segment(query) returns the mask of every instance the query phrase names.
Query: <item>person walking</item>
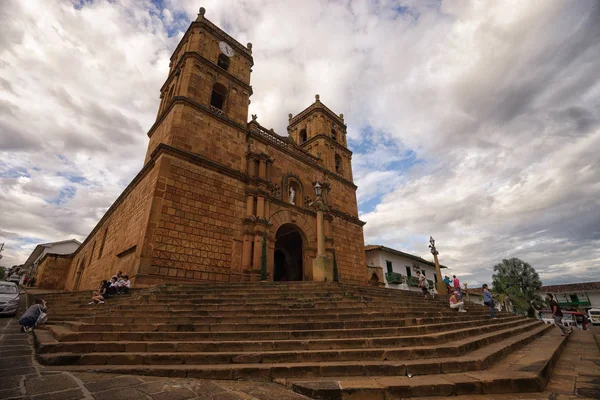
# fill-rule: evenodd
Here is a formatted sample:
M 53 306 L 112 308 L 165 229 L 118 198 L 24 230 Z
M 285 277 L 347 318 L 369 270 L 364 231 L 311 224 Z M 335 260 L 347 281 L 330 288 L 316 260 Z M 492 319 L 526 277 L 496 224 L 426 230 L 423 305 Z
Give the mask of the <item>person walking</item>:
M 422 272 L 418 271 L 416 272 L 419 282 L 419 286 L 422 289 L 425 299 L 427 299 L 429 292 L 429 283 L 425 275 L 424 275 L 420 273 Z M 432 300 L 433 298 L 433 294 L 431 294 Z
M 443 281 L 445 285 L 447 290 L 447 294 L 450 295 L 454 291 L 452 287 L 451 287 L 452 285 L 450 279 L 448 275 L 445 275 L 445 277 L 443 280 Z
M 547 294 L 546 299 L 549 303 L 550 308 L 552 312 L 554 323 L 561 331 L 561 336 L 566 336 L 571 333 L 571 329 L 568 330 L 562 322 L 563 314 L 561 308 L 553 298 L 551 294 Z
M 484 305 L 489 306 L 490 308 L 490 313 L 491 319 L 497 319 L 497 317 L 495 317 L 495 306 L 492 294 L 491 293 L 488 288 L 488 284 L 483 284 L 482 289 L 483 287 L 483 293 Z
M 462 299 L 462 291 L 461 291 L 459 279 L 455 276 L 457 275 L 453 275 L 453 282 L 454 290 L 458 292 L 459 295 Z

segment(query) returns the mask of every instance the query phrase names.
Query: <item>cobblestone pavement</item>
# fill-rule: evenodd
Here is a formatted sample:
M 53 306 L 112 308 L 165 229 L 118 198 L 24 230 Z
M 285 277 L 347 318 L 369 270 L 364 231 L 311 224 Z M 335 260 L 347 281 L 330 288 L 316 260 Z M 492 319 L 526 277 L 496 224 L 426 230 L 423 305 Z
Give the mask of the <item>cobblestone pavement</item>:
M 555 367 L 552 377 L 545 391 L 551 394 L 557 399 L 575 398 L 579 399 L 583 398 L 600 399 L 600 353 L 599 349 L 600 343 L 600 337 L 598 327 L 595 327 L 591 330 L 585 331 L 577 331 L 571 334 L 567 345 Z
M 33 335 L 19 332 L 18 317 L 10 318 L 0 317 L 0 399 L 59 400 L 93 399 L 100 400 L 142 399 L 147 400 L 182 400 L 186 399 L 209 400 L 304 400 L 308 398 L 289 391 L 276 384 L 244 381 L 216 381 L 89 373 L 74 373 L 54 371 L 39 364 L 35 361 L 33 350 Z M 554 373 L 545 391 L 537 394 L 474 396 L 459 396 L 454 398 L 462 400 L 470 399 L 477 400 L 534 399 L 565 400 L 600 399 L 600 326 L 590 331 L 579 331 L 573 333 L 555 368 Z
M 304 400 L 308 398 L 289 391 L 276 384 L 244 381 L 216 381 L 107 374 L 58 372 L 44 367 L 36 362 L 33 351 L 33 335 L 20 332 L 17 317 L 22 314 L 22 309 L 15 318 L 0 317 L 0 399 L 57 400 L 75 400 L 79 399 L 94 400 L 180 400 L 188 399 L 205 400 Z

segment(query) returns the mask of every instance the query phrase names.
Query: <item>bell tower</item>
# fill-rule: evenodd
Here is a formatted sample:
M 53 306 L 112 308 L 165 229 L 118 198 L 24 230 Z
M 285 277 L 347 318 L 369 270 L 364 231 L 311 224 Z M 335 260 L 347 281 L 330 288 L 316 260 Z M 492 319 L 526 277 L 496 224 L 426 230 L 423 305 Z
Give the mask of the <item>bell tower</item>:
M 205 8 L 200 8 L 197 19 L 191 24 L 170 58 L 169 75 L 160 90 L 161 99 L 156 122 L 149 132 L 150 141 L 146 158 L 146 162 L 160 143 L 222 161 L 216 149 L 225 142 L 242 146 L 245 139 L 240 132 L 245 131 L 248 117 L 248 108 L 252 91 L 250 84 L 251 69 L 253 65 L 252 44 L 243 45 L 205 18 Z M 241 168 L 242 163 L 233 162 L 231 166 L 237 169 Z
M 313 155 L 321 159 L 325 168 L 351 182 L 353 182 L 351 164 L 352 152 L 348 149 L 346 136 L 347 130 L 344 120 L 343 114 L 337 115 L 322 103 L 317 93 L 314 103 L 296 116 L 289 114 L 288 134 L 296 144 L 308 151 Z

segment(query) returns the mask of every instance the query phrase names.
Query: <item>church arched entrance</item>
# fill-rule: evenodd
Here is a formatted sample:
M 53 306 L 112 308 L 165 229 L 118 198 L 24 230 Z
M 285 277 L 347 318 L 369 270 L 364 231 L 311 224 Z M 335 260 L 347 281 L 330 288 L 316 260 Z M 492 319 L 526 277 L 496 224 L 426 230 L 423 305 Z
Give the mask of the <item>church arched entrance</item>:
M 273 277 L 274 281 L 303 281 L 303 242 L 301 232 L 297 226 L 293 224 L 284 224 L 277 229 L 274 253 L 274 272 Z

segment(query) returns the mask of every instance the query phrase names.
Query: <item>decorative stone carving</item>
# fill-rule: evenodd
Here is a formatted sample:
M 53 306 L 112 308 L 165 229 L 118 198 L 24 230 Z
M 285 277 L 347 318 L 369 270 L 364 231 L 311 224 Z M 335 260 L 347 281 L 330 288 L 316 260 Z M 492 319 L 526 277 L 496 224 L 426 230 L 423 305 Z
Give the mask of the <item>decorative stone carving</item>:
M 281 198 L 281 187 L 277 184 L 273 184 L 273 185 L 271 189 L 271 193 L 274 197 L 279 198 Z
M 291 204 L 295 204 L 295 191 L 291 185 L 289 188 L 289 201 Z

